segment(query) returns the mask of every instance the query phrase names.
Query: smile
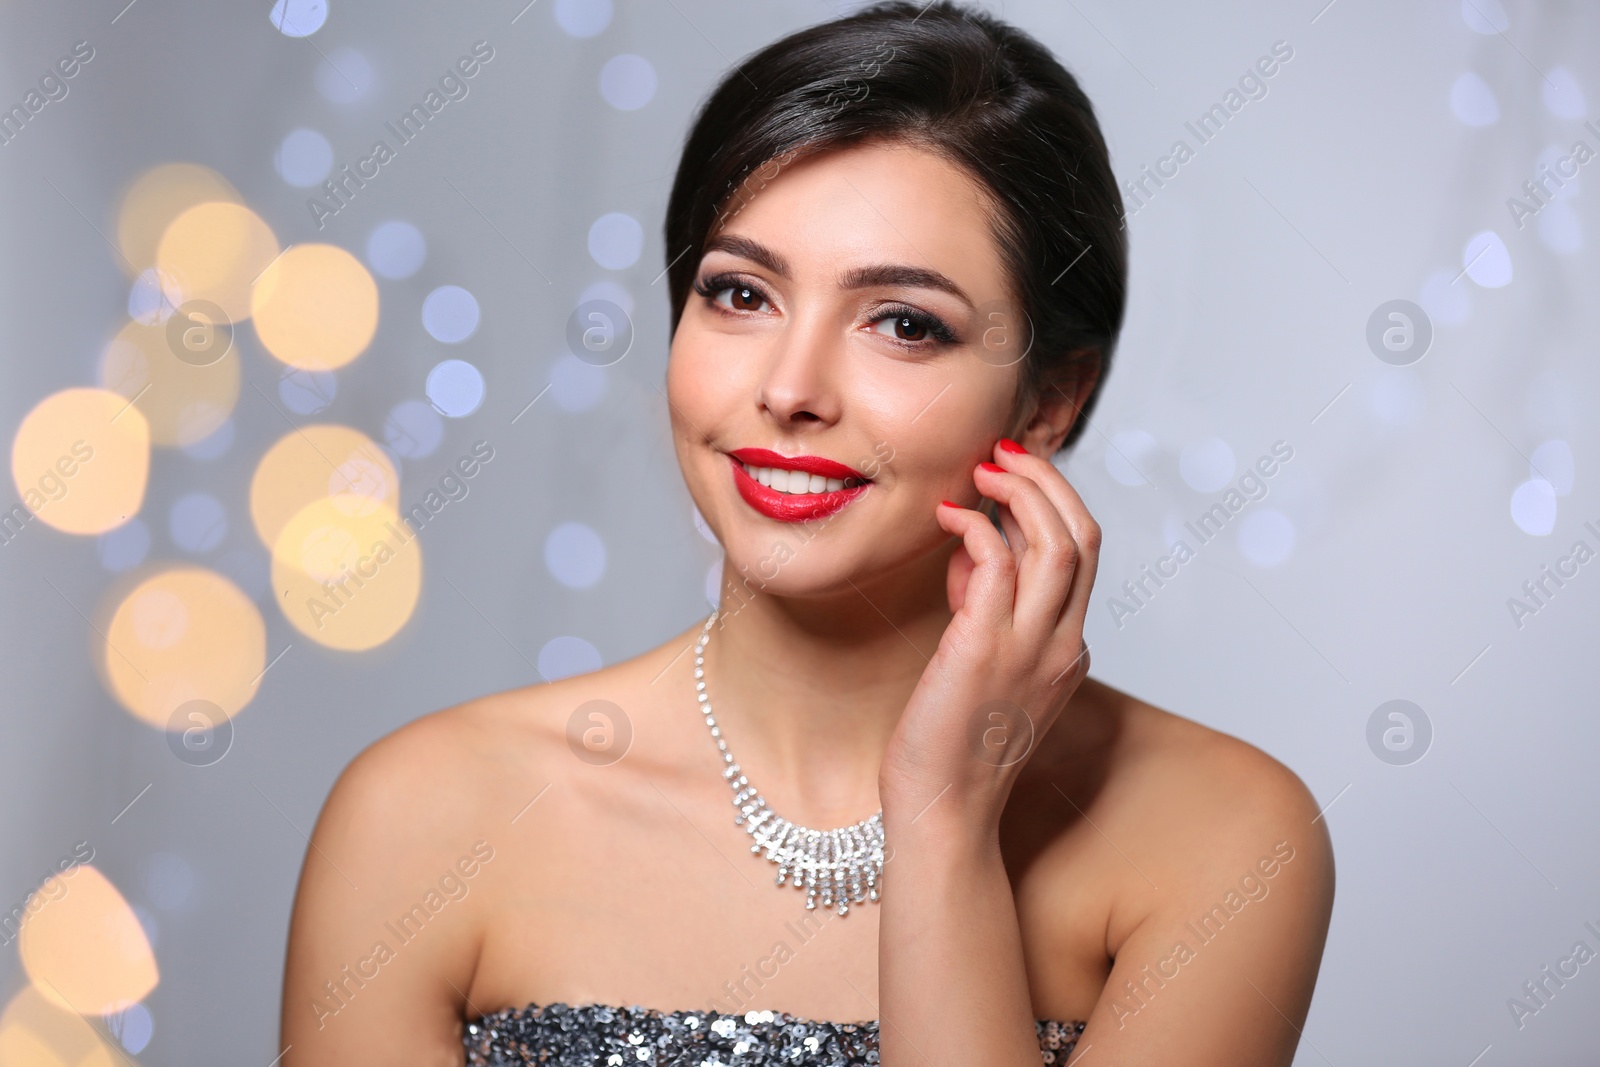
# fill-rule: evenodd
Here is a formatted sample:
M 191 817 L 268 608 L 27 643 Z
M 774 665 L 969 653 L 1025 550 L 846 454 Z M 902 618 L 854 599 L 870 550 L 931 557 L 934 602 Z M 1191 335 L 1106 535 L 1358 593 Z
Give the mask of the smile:
M 747 448 L 729 453 L 731 470 L 739 494 L 753 509 L 772 519 L 789 522 L 806 521 L 835 513 L 864 493 L 871 481 L 862 474 L 841 464 L 815 456 L 786 457 L 765 449 Z
M 775 467 L 756 467 L 748 463 L 741 464 L 746 473 L 763 485 L 776 491 L 793 495 L 832 492 L 862 484 L 860 480 L 852 477 L 846 479 L 826 478 L 822 475 Z

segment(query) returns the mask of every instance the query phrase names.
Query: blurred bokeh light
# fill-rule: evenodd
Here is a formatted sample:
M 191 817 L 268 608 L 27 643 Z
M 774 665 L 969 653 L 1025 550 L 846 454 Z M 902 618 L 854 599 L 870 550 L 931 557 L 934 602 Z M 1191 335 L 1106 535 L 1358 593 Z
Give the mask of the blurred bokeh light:
M 288 250 L 262 271 L 253 288 L 251 306 L 256 332 L 267 351 L 289 366 L 309 370 L 329 370 L 344 366 L 365 350 L 376 332 L 379 311 L 377 286 L 365 267 L 349 252 L 330 244 L 302 244 Z
M 119 393 L 95 388 L 68 388 L 44 398 L 24 417 L 13 441 L 11 457 L 13 480 L 23 504 L 38 520 L 65 533 L 97 535 L 123 524 L 141 509 L 150 467 L 151 427 L 137 407 Z
M 173 715 L 189 701 L 206 700 L 229 718 L 253 700 L 266 662 L 265 626 L 257 605 L 229 579 L 207 568 L 168 562 L 126 574 L 108 590 L 96 611 L 105 621 L 96 630 L 95 662 L 111 694 L 132 715 L 154 727 L 173 728 Z
M 160 978 L 148 939 L 124 897 L 96 867 L 82 864 L 63 875 L 66 891 L 27 916 L 18 935 L 18 950 L 29 978 L 47 1001 L 80 1014 L 101 1015 L 122 1010 L 148 995 Z

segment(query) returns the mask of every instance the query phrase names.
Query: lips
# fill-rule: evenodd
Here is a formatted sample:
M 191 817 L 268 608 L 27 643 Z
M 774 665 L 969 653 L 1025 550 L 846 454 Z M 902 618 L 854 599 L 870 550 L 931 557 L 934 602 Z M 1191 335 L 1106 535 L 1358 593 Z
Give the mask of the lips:
M 831 515 L 849 504 L 868 489 L 871 480 L 860 472 L 842 464 L 816 456 L 787 457 L 763 448 L 743 448 L 728 453 L 735 485 L 743 499 L 756 511 L 777 521 L 799 522 Z M 862 484 L 831 491 L 793 494 L 779 491 L 763 485 L 743 469 L 746 462 L 753 467 L 767 467 L 798 471 L 828 479 L 857 481 Z
M 827 478 L 846 479 L 855 479 L 862 482 L 871 481 L 866 475 L 840 463 L 817 456 L 800 456 L 788 457 L 764 448 L 742 448 L 727 453 L 743 463 L 748 463 L 755 467 L 768 467 L 802 471 Z

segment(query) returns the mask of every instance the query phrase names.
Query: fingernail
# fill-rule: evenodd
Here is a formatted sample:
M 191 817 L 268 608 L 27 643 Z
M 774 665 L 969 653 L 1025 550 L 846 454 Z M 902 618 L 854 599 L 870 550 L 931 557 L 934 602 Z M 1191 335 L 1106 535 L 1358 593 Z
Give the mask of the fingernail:
M 961 506 L 947 500 L 942 500 L 941 503 L 942 505 L 947 507 L 959 509 Z
M 998 465 L 988 461 L 983 461 L 979 466 L 984 469 L 993 472 L 1005 473 L 1004 469 Z
M 1028 450 L 1013 440 L 1008 438 L 1001 438 L 998 443 L 1000 448 L 1005 451 L 1014 454 L 1024 454 Z

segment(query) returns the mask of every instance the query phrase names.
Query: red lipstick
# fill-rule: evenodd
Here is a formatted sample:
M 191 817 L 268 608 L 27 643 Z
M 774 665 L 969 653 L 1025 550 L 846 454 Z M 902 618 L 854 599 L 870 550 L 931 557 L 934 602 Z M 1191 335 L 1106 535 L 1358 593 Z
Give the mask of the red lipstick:
M 816 456 L 787 457 L 763 448 L 743 448 L 728 453 L 735 485 L 741 496 L 753 509 L 776 521 L 797 522 L 824 517 L 840 510 L 866 491 L 871 480 L 858 471 L 839 463 Z M 863 484 L 829 492 L 794 494 L 779 491 L 763 485 L 744 470 L 742 463 L 748 463 L 753 467 L 773 467 L 798 471 L 833 479 L 855 479 Z
M 807 455 L 790 457 L 762 448 L 742 448 L 728 453 L 741 462 L 748 463 L 754 467 L 774 467 L 820 475 L 826 478 L 848 479 L 853 478 L 863 482 L 871 481 L 866 475 L 845 465 L 820 457 Z

